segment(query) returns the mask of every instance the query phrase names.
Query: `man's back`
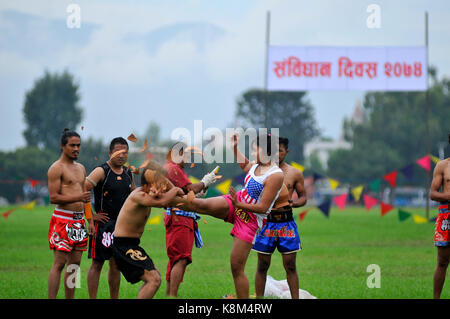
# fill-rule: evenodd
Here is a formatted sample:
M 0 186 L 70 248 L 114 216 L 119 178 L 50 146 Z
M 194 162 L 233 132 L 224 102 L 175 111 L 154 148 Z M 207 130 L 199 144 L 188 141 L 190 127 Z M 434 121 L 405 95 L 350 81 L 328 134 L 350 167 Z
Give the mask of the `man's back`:
M 140 187 L 131 192 L 123 205 L 119 213 L 116 224 L 114 232 L 114 237 L 125 237 L 140 238 L 142 234 L 145 229 L 145 225 L 151 212 L 151 207 L 143 206 L 138 203 L 140 197 L 150 196 L 143 192 L 141 187 Z

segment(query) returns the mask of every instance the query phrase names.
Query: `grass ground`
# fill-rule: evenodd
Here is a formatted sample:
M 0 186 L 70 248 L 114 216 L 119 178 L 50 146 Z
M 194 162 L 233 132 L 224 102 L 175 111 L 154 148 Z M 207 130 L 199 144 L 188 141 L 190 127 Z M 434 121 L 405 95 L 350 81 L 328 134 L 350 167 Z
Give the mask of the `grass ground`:
M 318 209 L 312 208 L 302 223 L 298 222 L 303 249 L 297 256 L 297 264 L 301 288 L 320 298 L 432 298 L 433 276 L 436 260 L 436 249 L 433 245 L 434 224 L 415 224 L 411 218 L 400 223 L 395 210 L 381 218 L 378 208 L 373 208 L 369 213 L 360 206 L 342 211 L 332 207 L 329 220 Z M 47 298 L 47 279 L 54 255 L 48 248 L 47 234 L 49 222 L 53 207 L 37 207 L 32 211 L 16 209 L 7 219 L 0 219 L 0 298 Z M 229 265 L 229 255 L 233 239 L 229 234 L 231 225 L 207 216 L 198 222 L 205 246 L 201 249 L 193 248 L 193 264 L 189 265 L 179 292 L 179 298 L 220 298 L 226 294 L 235 293 Z M 164 281 L 155 297 L 165 298 L 165 277 L 167 262 L 164 225 L 148 225 L 141 242 L 142 246 L 152 258 Z M 88 298 L 86 277 L 90 262 L 84 252 L 81 265 L 81 287 L 76 290 L 76 298 Z M 381 288 L 368 288 L 366 282 L 369 274 L 366 267 L 371 264 L 378 264 L 381 269 Z M 285 279 L 280 253 L 275 252 L 269 274 L 277 280 Z M 140 284 L 131 285 L 122 278 L 119 298 L 136 298 Z M 254 277 L 257 259 L 256 253 L 252 251 L 245 271 L 250 281 L 250 294 L 254 294 Z M 107 279 L 107 263 L 100 279 L 98 298 L 109 298 Z M 443 289 L 442 298 L 450 298 L 450 278 Z M 409 209 L 408 211 L 423 215 L 423 210 Z M 62 285 L 57 298 L 65 298 Z M 154 209 L 151 215 L 161 214 L 162 210 Z M 1 213 L 9 208 L 3 207 Z

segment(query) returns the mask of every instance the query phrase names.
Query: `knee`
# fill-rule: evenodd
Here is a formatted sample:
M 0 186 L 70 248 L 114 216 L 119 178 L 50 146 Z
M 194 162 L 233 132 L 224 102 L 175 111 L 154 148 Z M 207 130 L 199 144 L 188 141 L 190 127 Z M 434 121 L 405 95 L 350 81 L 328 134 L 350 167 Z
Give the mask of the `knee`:
M 103 262 L 95 260 L 96 259 L 93 259 L 90 269 L 94 271 L 99 272 L 101 271 L 103 266 Z
M 258 261 L 257 270 L 258 272 L 263 273 L 267 273 L 268 270 L 270 266 L 270 261 L 268 262 L 269 261 L 259 259 Z
M 441 268 L 445 268 L 445 270 L 448 266 L 449 262 L 449 258 L 443 257 L 438 257 L 437 264 L 438 267 Z
M 146 274 L 144 278 L 144 281 L 156 287 L 157 288 L 159 288 L 161 284 L 161 277 L 159 273 L 160 272 L 153 270 L 155 271 L 152 271 L 146 272 Z
M 295 273 L 296 271 L 296 264 L 295 260 L 291 260 L 284 262 L 284 267 L 287 273 Z
M 244 264 L 242 262 L 238 261 L 234 261 L 232 260 L 230 264 L 231 264 L 231 270 L 233 277 L 235 277 L 240 274 L 243 273 L 244 269 Z

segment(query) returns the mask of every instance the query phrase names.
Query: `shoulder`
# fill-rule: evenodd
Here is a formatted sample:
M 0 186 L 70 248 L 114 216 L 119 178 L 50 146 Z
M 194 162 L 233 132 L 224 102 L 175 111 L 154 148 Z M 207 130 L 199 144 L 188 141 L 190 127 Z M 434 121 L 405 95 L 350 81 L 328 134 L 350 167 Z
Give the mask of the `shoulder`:
M 47 175 L 49 176 L 51 175 L 62 174 L 63 168 L 63 164 L 58 160 L 57 160 L 49 167 Z
M 446 167 L 450 164 L 450 158 L 447 158 L 447 159 L 439 161 L 436 165 L 435 168 L 435 172 L 443 172 Z

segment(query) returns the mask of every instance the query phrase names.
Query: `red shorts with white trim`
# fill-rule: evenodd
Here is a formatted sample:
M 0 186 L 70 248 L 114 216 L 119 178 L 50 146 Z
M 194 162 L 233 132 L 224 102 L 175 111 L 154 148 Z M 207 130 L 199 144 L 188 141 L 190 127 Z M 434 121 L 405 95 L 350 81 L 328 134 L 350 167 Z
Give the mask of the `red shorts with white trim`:
M 54 250 L 69 252 L 73 250 L 79 250 L 83 251 L 87 250 L 88 239 L 88 235 L 85 227 L 84 212 L 74 212 L 56 208 L 55 209 L 50 221 L 48 237 L 49 243 L 49 249 Z
M 435 228 L 435 237 L 434 235 L 435 246 L 450 246 L 450 212 L 449 205 L 440 205 L 439 208 L 439 212 L 436 219 Z

